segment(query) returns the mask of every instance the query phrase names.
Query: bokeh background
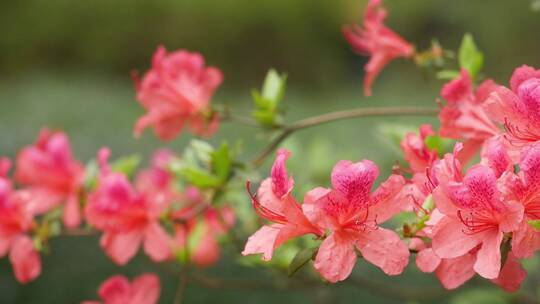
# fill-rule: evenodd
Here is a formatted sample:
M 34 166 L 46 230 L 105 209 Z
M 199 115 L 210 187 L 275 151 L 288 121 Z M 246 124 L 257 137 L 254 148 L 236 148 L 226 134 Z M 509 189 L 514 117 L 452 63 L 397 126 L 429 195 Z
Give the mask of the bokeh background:
M 144 112 L 134 99 L 133 85 L 129 76 L 131 70 L 145 71 L 157 45 L 163 44 L 170 50 L 181 48 L 203 52 L 209 64 L 221 67 L 226 80 L 215 96 L 215 102 L 225 104 L 248 116 L 252 110 L 250 90 L 260 86 L 267 70 L 272 67 L 288 73 L 288 88 L 284 103 L 288 111 L 287 120 L 353 107 L 385 105 L 433 105 L 442 83 L 428 73 L 421 72 L 409 62 L 397 61 L 384 71 L 375 85 L 373 98 L 364 98 L 362 92 L 362 68 L 367 59 L 353 54 L 341 36 L 341 25 L 361 20 L 365 0 L 236 0 L 232 1 L 198 0 L 109 1 L 27 0 L 25 1 L 0 1 L 0 153 L 11 157 L 24 145 L 32 143 L 42 126 L 63 129 L 70 135 L 77 158 L 87 161 L 92 158 L 99 147 L 106 145 L 112 148 L 114 155 L 138 153 L 146 157 L 157 147 L 168 146 L 179 152 L 190 141 L 189 135 L 184 135 L 172 143 L 164 144 L 147 131 L 139 141 L 132 137 L 132 127 L 135 119 Z M 469 0 L 385 0 L 390 13 L 387 23 L 420 49 L 427 49 L 432 38 L 437 38 L 445 48 L 456 50 L 464 33 L 470 32 L 485 55 L 485 74 L 505 84 L 513 69 L 523 63 L 540 67 L 540 15 L 538 1 Z M 169 274 L 178 268 L 170 264 L 153 265 L 142 255 L 125 267 L 117 267 L 99 250 L 97 238 L 63 238 L 52 240 L 51 252 L 43 258 L 43 274 L 37 281 L 22 287 L 15 282 L 7 259 L 0 260 L 0 303 L 77 303 L 85 299 L 93 299 L 100 282 L 112 274 L 123 273 L 132 276 L 145 271 L 158 271 L 162 280 L 162 303 L 172 303 L 177 279 Z M 387 285 L 426 293 L 439 285 L 434 276 L 419 274 L 412 263 L 406 273 L 397 278 L 388 278 L 375 268 L 359 263 L 355 272 L 383 285 L 347 284 L 306 288 L 287 288 L 287 277 L 270 270 L 245 266 L 238 258 L 238 252 L 227 246 L 223 260 L 215 267 L 203 271 L 227 279 L 279 281 L 277 291 L 254 284 L 250 286 L 228 286 L 224 289 L 211 289 L 189 284 L 185 299 L 187 303 L 355 303 L 401 303 L 383 295 Z M 291 160 L 292 171 L 298 181 L 326 183 L 331 167 L 338 160 L 368 158 L 380 163 L 382 175 L 388 175 L 395 159 L 400 159 L 399 151 L 392 142 L 384 138 L 382 130 L 413 128 L 421 122 L 437 122 L 433 119 L 407 118 L 379 119 L 349 120 L 300 132 L 285 143 L 296 155 Z M 474 280 L 458 291 L 420 303 L 506 303 L 510 300 L 486 282 Z M 243 140 L 243 158 L 247 159 L 268 140 L 259 130 L 226 123 L 212 142 Z M 540 280 L 539 273 L 533 270 L 523 290 L 534 292 Z M 538 268 L 538 260 L 526 261 L 530 269 Z M 239 197 L 241 203 L 249 204 L 246 197 Z

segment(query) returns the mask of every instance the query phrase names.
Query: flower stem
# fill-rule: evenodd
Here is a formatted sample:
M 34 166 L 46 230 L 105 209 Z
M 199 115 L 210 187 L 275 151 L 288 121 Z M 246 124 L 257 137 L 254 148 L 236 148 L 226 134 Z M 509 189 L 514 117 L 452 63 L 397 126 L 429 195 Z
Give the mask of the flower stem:
M 361 108 L 349 110 L 332 112 L 303 119 L 281 127 L 281 131 L 279 135 L 264 148 L 251 162 L 252 166 L 256 168 L 262 165 L 267 157 L 290 135 L 299 130 L 328 123 L 347 119 L 365 117 L 390 116 L 433 116 L 439 113 L 439 109 L 435 108 L 417 107 L 373 107 L 371 108 Z

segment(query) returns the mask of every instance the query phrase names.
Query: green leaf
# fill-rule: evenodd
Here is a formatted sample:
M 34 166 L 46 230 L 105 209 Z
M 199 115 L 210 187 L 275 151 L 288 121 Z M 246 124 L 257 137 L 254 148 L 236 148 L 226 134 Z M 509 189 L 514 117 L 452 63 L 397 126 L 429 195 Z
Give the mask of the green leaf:
M 459 71 L 451 70 L 441 70 L 436 73 L 436 77 L 439 79 L 444 80 L 451 80 L 459 77 L 460 74 Z
M 189 183 L 200 188 L 205 189 L 214 188 L 220 186 L 222 183 L 222 179 L 202 169 L 194 167 L 188 167 L 183 169 L 182 169 L 180 173 L 187 181 Z
M 132 175 L 135 171 L 139 165 L 141 161 L 141 157 L 139 155 L 133 154 L 135 155 L 131 155 L 120 158 L 115 161 L 111 164 L 111 169 L 116 172 L 120 172 L 125 174 L 128 175 Z
M 477 76 L 481 69 L 483 65 L 484 57 L 482 53 L 478 49 L 475 43 L 471 34 L 468 33 L 464 35 L 459 51 L 458 56 L 460 67 L 467 70 L 470 74 L 473 79 Z
M 436 151 L 440 155 L 438 156 L 442 156 L 446 153 L 452 151 L 454 141 L 449 139 L 443 138 L 439 136 L 435 135 L 431 135 L 433 136 L 427 136 L 424 141 L 425 145 L 431 150 Z
M 274 69 L 270 69 L 267 74 L 263 84 L 262 93 L 262 97 L 267 100 L 271 100 L 275 107 L 279 103 L 284 95 L 286 84 L 286 80 L 287 78 L 286 74 L 281 75 Z
M 288 270 L 288 276 L 292 276 L 297 272 L 313 258 L 318 250 L 318 248 L 306 248 L 297 252 L 296 254 L 289 265 Z
M 529 219 L 528 224 L 531 226 L 535 229 L 540 232 L 540 220 L 530 220 Z
M 230 176 L 232 165 L 232 158 L 230 154 L 229 146 L 227 143 L 223 143 L 220 148 L 211 153 L 211 157 L 212 169 L 215 174 L 224 181 Z

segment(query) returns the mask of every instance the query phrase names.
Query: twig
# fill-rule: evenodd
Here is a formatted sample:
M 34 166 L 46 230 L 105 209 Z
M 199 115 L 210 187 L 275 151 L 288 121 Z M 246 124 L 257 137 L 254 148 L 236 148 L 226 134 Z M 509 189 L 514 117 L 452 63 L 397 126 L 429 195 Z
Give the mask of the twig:
M 187 276 L 188 268 L 188 263 L 185 263 L 181 269 L 179 275 L 177 288 L 174 301 L 174 304 L 181 304 L 185 295 L 186 287 L 187 287 L 188 275 Z
M 281 133 L 272 141 L 256 156 L 252 162 L 253 167 L 258 167 L 263 164 L 265 159 L 289 136 L 296 131 L 336 121 L 347 119 L 363 117 L 390 116 L 431 116 L 435 115 L 440 111 L 436 108 L 414 107 L 374 107 L 372 108 L 362 108 L 328 113 L 321 115 L 307 118 L 281 127 Z

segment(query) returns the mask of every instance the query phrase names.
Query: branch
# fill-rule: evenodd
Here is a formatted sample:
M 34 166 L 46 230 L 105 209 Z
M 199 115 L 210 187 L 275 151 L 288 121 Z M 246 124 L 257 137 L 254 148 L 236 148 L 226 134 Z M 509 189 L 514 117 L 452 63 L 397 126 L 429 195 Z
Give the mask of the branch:
M 439 109 L 435 108 L 415 107 L 375 107 L 373 108 L 363 108 L 341 111 L 332 112 L 300 120 L 291 124 L 282 126 L 280 135 L 279 135 L 272 141 L 256 156 L 252 162 L 253 167 L 258 167 L 262 165 L 267 157 L 289 136 L 296 131 L 336 121 L 354 118 L 366 117 L 389 116 L 433 116 L 439 113 Z

